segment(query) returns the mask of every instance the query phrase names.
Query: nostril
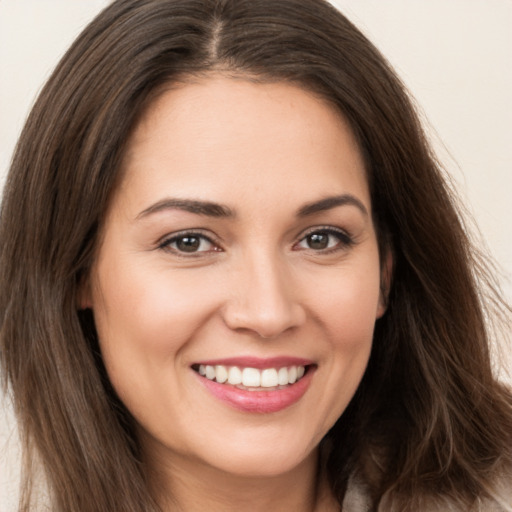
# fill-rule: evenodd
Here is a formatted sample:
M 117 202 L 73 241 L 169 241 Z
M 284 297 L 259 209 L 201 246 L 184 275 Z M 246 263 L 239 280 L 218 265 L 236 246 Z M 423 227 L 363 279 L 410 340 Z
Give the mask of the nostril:
M 272 310 L 263 311 L 257 308 L 251 309 L 250 305 L 246 306 L 237 304 L 229 306 L 224 313 L 224 321 L 228 328 L 235 331 L 240 332 L 252 333 L 263 340 L 271 340 L 277 338 L 286 332 L 295 329 L 304 323 L 305 315 L 299 305 L 290 305 L 290 307 L 273 308 Z
M 249 261 L 244 262 L 244 267 L 232 278 L 237 282 L 232 291 L 233 295 L 225 302 L 222 311 L 224 322 L 231 330 L 252 332 L 260 338 L 267 340 L 276 338 L 284 332 L 302 324 L 306 317 L 304 309 L 297 299 L 298 295 L 295 291 L 294 279 L 288 268 L 284 268 L 275 260 L 274 256 L 266 254 L 261 258 L 261 250 L 248 254 Z

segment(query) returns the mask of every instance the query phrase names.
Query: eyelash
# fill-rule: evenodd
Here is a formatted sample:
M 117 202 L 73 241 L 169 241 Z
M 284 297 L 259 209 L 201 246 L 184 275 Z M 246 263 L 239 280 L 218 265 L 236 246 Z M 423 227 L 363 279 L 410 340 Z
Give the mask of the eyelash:
M 303 242 L 313 235 L 328 235 L 329 237 L 333 236 L 339 240 L 334 246 L 318 250 L 310 248 L 303 248 L 306 250 L 311 250 L 316 253 L 323 254 L 329 254 L 337 252 L 337 251 L 346 250 L 353 246 L 355 242 L 354 238 L 346 231 L 341 229 L 330 226 L 321 226 L 312 228 L 302 236 L 298 243 L 294 245 L 294 247 Z
M 158 244 L 158 248 L 172 253 L 180 257 L 187 258 L 200 257 L 213 252 L 222 252 L 221 246 L 210 237 L 199 231 L 184 231 L 172 235 L 171 237 L 165 239 Z M 294 249 L 300 244 L 304 242 L 313 235 L 326 235 L 330 237 L 334 236 L 339 241 L 334 246 L 316 250 L 316 249 L 306 247 L 302 249 L 312 251 L 318 254 L 330 254 L 342 250 L 346 250 L 353 246 L 355 242 L 351 235 L 345 231 L 331 226 L 319 226 L 311 229 L 303 235 L 299 241 L 293 246 L 294 250 L 302 250 L 300 249 Z M 199 241 L 199 245 L 205 242 L 212 245 L 214 249 L 199 251 L 193 251 L 187 252 L 171 246 L 186 238 L 195 239 Z
M 190 258 L 204 256 L 205 253 L 218 252 L 222 251 L 218 244 L 210 237 L 199 231 L 183 231 L 172 235 L 171 237 L 165 239 L 158 244 L 158 248 L 172 253 L 180 257 L 186 258 Z M 186 238 L 194 239 L 198 239 L 200 244 L 206 242 L 212 245 L 213 249 L 205 251 L 196 251 L 186 252 L 170 246 Z

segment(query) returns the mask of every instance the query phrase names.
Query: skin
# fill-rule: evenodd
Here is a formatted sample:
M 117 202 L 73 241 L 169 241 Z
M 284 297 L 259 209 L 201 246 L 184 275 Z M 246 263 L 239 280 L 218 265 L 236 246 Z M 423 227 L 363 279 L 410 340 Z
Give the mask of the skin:
M 360 382 L 369 357 L 375 321 L 384 313 L 378 247 L 372 218 L 370 197 L 361 154 L 346 122 L 330 105 L 296 86 L 284 83 L 260 84 L 216 75 L 163 92 L 151 105 L 131 137 L 123 166 L 123 179 L 110 205 L 97 258 L 82 297 L 82 305 L 93 309 L 104 362 L 115 390 L 137 422 L 141 442 L 164 508 L 171 494 L 183 511 L 337 510 L 322 478 L 318 479 L 318 443 L 345 409 Z M 295 356 L 313 361 L 316 369 L 304 397 L 286 409 L 268 414 L 239 411 L 210 394 L 191 366 L 198 361 L 238 356 Z M 212 216 L 160 204 L 168 198 L 215 202 L 229 208 L 233 216 Z M 329 205 L 298 215 L 305 206 L 333 196 L 351 197 L 347 204 Z M 183 240 L 175 236 L 192 231 L 200 242 L 196 252 L 180 252 Z M 312 244 L 311 231 L 322 234 L 326 249 Z

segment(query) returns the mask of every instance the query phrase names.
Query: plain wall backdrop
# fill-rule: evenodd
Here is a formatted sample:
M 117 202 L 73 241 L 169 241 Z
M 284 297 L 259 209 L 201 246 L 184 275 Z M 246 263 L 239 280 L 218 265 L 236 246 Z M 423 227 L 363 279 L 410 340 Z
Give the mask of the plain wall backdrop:
M 457 190 L 479 226 L 483 244 L 487 245 L 502 270 L 501 282 L 508 298 L 512 299 L 512 17 L 512 0 L 332 0 L 376 45 L 395 68 L 416 99 L 425 121 L 426 128 L 441 159 L 457 184 Z M 56 63 L 82 28 L 109 2 L 105 0 L 0 0 L 0 188 L 4 179 L 16 140 L 35 97 Z M 15 511 L 19 461 L 16 434 L 9 408 L 0 406 L 0 511 L 7 512 Z

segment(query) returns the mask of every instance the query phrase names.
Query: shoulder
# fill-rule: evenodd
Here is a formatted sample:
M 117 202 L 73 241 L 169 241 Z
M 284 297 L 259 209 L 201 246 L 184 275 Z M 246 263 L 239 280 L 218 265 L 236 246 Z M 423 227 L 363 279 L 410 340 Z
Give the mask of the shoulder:
M 460 505 L 454 502 L 451 498 L 437 495 L 426 496 L 422 498 L 420 508 L 414 507 L 415 512 L 438 512 L 442 510 L 446 512 L 512 512 L 512 473 L 499 479 L 490 493 L 491 497 L 483 499 L 479 499 L 469 511 L 465 505 Z M 353 475 L 349 481 L 343 504 L 342 511 L 353 512 L 369 512 L 373 510 L 368 487 L 359 476 Z M 376 511 L 379 512 L 387 512 L 397 510 L 389 497 L 384 496 Z
M 367 487 L 358 476 L 353 475 L 349 480 L 346 493 L 343 501 L 342 510 L 350 512 L 369 512 L 371 509 L 371 503 Z

